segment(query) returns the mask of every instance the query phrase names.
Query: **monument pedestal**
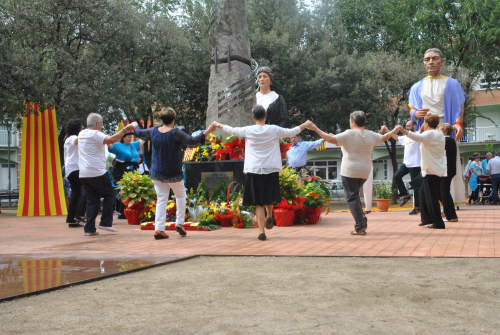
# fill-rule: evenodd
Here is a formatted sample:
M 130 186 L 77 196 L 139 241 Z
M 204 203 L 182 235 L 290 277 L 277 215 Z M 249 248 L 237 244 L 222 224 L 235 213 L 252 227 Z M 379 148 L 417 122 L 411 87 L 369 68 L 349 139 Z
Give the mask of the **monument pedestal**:
M 201 180 L 206 185 L 210 195 L 220 184 L 223 179 L 228 187 L 231 182 L 235 181 L 244 185 L 246 176 L 243 172 L 244 164 L 244 160 L 228 160 L 226 161 L 189 162 L 184 162 L 185 170 L 185 185 L 188 191 L 189 192 L 192 187 L 195 192 Z

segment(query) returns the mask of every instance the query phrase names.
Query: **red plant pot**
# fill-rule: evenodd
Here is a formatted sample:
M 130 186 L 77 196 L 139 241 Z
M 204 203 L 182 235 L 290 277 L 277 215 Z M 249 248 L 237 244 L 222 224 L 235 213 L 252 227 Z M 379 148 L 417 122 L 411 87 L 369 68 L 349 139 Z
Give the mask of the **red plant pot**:
M 314 209 L 308 208 L 310 207 L 303 207 L 303 209 L 297 211 L 297 214 L 301 222 L 307 224 L 315 224 L 319 221 L 321 214 L 321 207 Z
M 292 226 L 294 221 L 295 215 L 295 210 L 286 209 L 280 208 L 274 208 L 273 211 L 274 217 L 276 221 L 276 225 L 281 227 L 284 226 Z
M 136 225 L 140 224 L 141 220 L 140 215 L 142 214 L 143 210 L 143 208 L 139 209 L 131 208 L 126 208 L 124 211 L 124 213 L 127 218 L 128 224 L 132 225 Z

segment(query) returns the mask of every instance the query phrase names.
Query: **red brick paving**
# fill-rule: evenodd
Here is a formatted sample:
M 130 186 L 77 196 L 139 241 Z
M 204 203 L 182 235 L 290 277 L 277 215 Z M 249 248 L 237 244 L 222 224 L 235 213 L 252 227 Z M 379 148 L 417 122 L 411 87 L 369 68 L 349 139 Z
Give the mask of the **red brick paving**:
M 221 230 L 209 232 L 188 232 L 188 237 L 182 238 L 175 232 L 168 232 L 171 238 L 155 242 L 152 231 L 141 231 L 138 226 L 127 225 L 125 220 L 115 220 L 116 234 L 100 230 L 100 236 L 90 237 L 83 236 L 83 229 L 68 229 L 64 217 L 16 217 L 14 210 L 4 210 L 0 217 L 0 255 L 52 254 L 64 257 L 93 257 L 142 256 L 235 255 L 300 256 L 346 256 L 369 257 L 500 257 L 500 206 L 462 206 L 458 213 L 459 223 L 447 223 L 447 230 L 435 230 L 418 226 L 420 216 L 408 216 L 409 211 L 373 212 L 367 216 L 369 225 L 366 236 L 351 236 L 350 232 L 353 228 L 353 220 L 350 213 L 331 213 L 326 216 L 316 225 L 310 225 L 286 227 L 276 227 L 267 233 L 268 240 L 264 242 L 257 240 L 258 229 L 243 229 L 225 228 Z

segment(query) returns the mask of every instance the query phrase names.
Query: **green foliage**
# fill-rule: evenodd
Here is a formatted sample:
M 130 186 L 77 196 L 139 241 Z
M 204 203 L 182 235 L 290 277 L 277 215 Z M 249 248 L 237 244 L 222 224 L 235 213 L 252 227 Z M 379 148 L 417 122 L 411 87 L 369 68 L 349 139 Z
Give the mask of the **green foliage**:
M 210 215 L 205 218 L 199 220 L 198 227 L 203 227 L 211 231 L 215 230 L 220 229 L 220 224 L 219 222 L 215 220 L 213 215 Z
M 121 197 L 126 201 L 131 200 L 128 206 L 132 206 L 135 202 L 141 202 L 145 204 L 149 203 L 152 201 L 156 200 L 156 193 L 154 188 L 154 184 L 149 176 L 140 174 L 137 170 L 134 172 L 126 172 L 118 183 Z
M 392 198 L 396 191 L 397 190 L 392 188 L 392 182 L 388 180 L 384 179 L 385 180 L 381 180 L 380 184 L 376 186 L 376 199 L 392 199 Z
M 328 204 L 329 192 L 327 196 L 318 184 L 316 185 L 312 182 L 307 184 L 301 192 L 301 196 L 306 198 L 306 200 L 303 205 L 314 209 L 318 208 L 322 206 L 327 206 Z
M 281 195 L 286 199 L 288 203 L 292 203 L 294 197 L 299 195 L 301 191 L 302 187 L 299 182 L 298 176 L 295 170 L 288 168 L 284 167 L 282 171 L 280 172 L 279 176 L 279 180 Z
M 215 189 L 210 198 L 211 201 L 214 202 L 219 203 L 228 201 L 227 200 L 227 187 L 224 180 L 222 180 L 219 186 Z
M 197 188 L 196 194 L 196 198 L 199 199 L 205 199 L 202 201 L 209 199 L 208 194 L 208 190 L 206 186 L 203 182 L 200 182 Z

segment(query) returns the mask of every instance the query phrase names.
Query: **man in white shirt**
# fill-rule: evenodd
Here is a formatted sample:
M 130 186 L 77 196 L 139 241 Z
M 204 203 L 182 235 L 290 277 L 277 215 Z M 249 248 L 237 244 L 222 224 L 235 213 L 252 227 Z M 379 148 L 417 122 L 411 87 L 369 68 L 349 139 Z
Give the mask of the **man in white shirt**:
M 492 204 L 497 206 L 498 202 L 498 194 L 500 186 L 500 150 L 495 153 L 495 157 L 489 160 L 487 166 L 488 173 L 492 183 Z
M 424 123 L 420 129 L 420 134 L 408 131 L 399 125 L 396 127 L 412 140 L 422 143 L 420 147 L 421 153 L 421 169 L 423 178 L 423 182 L 419 194 L 420 198 L 421 220 L 420 226 L 431 225 L 427 228 L 445 229 L 445 225 L 441 216 L 439 200 L 440 188 L 442 177 L 446 175 L 445 144 L 445 138 L 442 132 L 436 129 L 439 123 L 439 118 L 437 114 L 427 113 L 424 119 Z
M 403 181 L 403 177 L 409 173 L 412 180 L 421 174 L 421 166 L 420 143 L 412 140 L 406 136 L 398 136 L 395 134 L 391 137 L 400 143 L 404 148 L 404 157 L 403 162 L 394 175 L 394 179 L 395 179 L 401 199 L 399 204 L 402 206 L 406 205 L 411 198 Z M 418 214 L 420 210 L 419 205 L 419 197 L 417 191 L 414 194 L 414 209 L 409 214 L 411 215 Z M 409 120 L 406 125 L 406 130 L 416 132 L 416 122 L 413 120 Z M 385 132 L 389 132 L 389 130 L 385 125 L 381 128 Z
M 79 164 L 79 176 L 85 191 L 87 199 L 86 222 L 84 229 L 85 236 L 91 236 L 100 234 L 96 231 L 95 222 L 98 212 L 100 202 L 100 198 L 104 198 L 101 220 L 99 227 L 101 229 L 114 232 L 117 230 L 112 227 L 115 192 L 112 186 L 110 176 L 106 169 L 106 145 L 114 143 L 118 141 L 129 131 L 133 131 L 133 125 L 131 124 L 112 136 L 107 136 L 101 132 L 103 120 L 99 114 L 91 113 L 87 119 L 87 129 L 82 130 L 78 136 Z

